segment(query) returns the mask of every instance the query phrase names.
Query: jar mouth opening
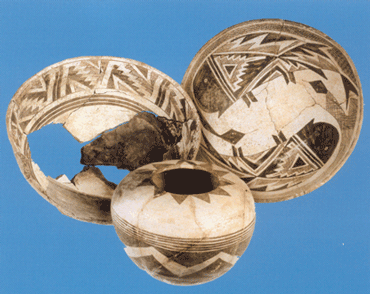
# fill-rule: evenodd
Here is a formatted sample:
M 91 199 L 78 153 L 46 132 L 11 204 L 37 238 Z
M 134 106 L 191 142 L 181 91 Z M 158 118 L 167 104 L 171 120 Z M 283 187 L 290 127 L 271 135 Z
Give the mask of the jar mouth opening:
M 162 172 L 156 175 L 157 176 L 151 180 L 155 182 L 156 187 L 163 191 L 175 194 L 189 195 L 194 194 L 201 194 L 210 192 L 214 190 L 219 186 L 219 182 L 217 177 L 211 173 L 207 171 L 198 169 L 192 169 L 181 168 L 177 169 L 173 169 Z

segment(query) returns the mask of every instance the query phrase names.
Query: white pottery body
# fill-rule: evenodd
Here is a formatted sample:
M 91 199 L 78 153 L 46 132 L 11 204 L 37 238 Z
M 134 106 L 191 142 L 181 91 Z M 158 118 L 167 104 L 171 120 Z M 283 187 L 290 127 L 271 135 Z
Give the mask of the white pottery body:
M 339 170 L 353 150 L 359 136 L 363 114 L 363 101 L 360 81 L 353 63 L 342 47 L 320 31 L 298 23 L 283 20 L 269 19 L 244 22 L 229 28 L 220 33 L 203 46 L 192 61 L 182 81 L 182 85 L 196 104 L 203 126 L 203 139 L 198 158 L 215 163 L 234 172 L 249 185 L 256 202 L 272 202 L 290 199 L 310 192 L 325 183 Z
M 192 120 L 196 122 L 195 136 L 188 145 L 185 156 L 186 159 L 194 159 L 199 148 L 200 134 L 200 124 L 196 109 L 191 100 L 179 84 L 163 73 L 143 63 L 128 59 L 112 57 L 78 57 L 57 63 L 46 68 L 25 82 L 18 90 L 9 104 L 6 119 L 8 134 L 17 161 L 21 171 L 26 179 L 37 192 L 48 201 L 57 207 L 62 213 L 79 220 L 103 224 L 111 224 L 110 204 L 111 196 L 83 192 L 78 190 L 64 177 L 54 179 L 44 174 L 32 159 L 30 149 L 28 144 L 27 135 L 51 123 L 61 123 L 75 139 L 81 143 L 89 141 L 105 131 L 113 128 L 133 118 L 138 112 L 147 111 L 152 112 L 157 115 L 183 122 Z
M 120 239 L 127 246 L 125 250 L 129 257 L 141 268 L 157 279 L 171 284 L 182 285 L 190 285 L 201 284 L 216 279 L 230 269 L 247 248 L 253 233 L 255 221 L 255 212 L 254 201 L 247 185 L 234 174 L 216 165 L 203 162 L 174 160 L 150 164 L 137 169 L 125 177 L 117 187 L 113 195 L 111 208 L 113 223 Z M 209 183 L 213 184 L 211 188 L 204 188 Z M 190 192 L 183 195 L 180 190 Z

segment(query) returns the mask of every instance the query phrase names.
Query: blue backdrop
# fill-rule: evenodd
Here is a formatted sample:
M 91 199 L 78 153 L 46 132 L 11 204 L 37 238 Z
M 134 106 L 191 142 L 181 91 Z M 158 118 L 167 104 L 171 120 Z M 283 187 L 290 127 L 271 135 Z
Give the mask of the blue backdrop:
M 368 154 L 370 143 L 370 125 L 365 108 L 364 120 L 361 135 L 354 152 L 339 172 L 325 185 L 309 194 L 290 201 L 271 204 L 256 204 L 257 221 L 254 235 L 248 249 L 232 270 L 219 279 L 204 285 L 192 287 L 175 287 L 157 281 L 135 266 L 126 255 L 113 227 L 84 223 L 65 216 L 36 193 L 23 177 L 18 167 L 6 134 L 5 113 L 10 100 L 22 83 L 45 67 L 68 58 L 95 55 L 124 57 L 144 62 L 162 71 L 180 83 L 189 64 L 196 53 L 210 38 L 230 26 L 249 20 L 265 18 L 281 18 L 306 24 L 322 31 L 340 44 L 352 58 L 361 80 L 365 105 L 369 95 L 370 1 L 362 1 L 135 1 L 19 1 L 1 0 L 0 5 L 0 36 L 1 170 L 0 230 L 1 234 L 0 293 L 158 293 L 162 292 L 183 293 L 370 293 L 370 195 L 368 187 L 370 162 Z M 53 125 L 33 134 L 29 137 L 34 159 L 46 174 L 55 177 L 64 173 L 71 178 L 83 168 L 79 163 L 80 147 L 61 126 Z M 126 173 L 112 168 L 102 169 L 109 180 L 118 182 Z

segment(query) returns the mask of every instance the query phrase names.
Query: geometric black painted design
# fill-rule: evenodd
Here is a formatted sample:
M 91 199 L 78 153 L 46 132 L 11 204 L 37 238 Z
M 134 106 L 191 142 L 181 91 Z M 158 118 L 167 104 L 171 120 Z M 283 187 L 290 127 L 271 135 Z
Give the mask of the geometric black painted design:
M 219 112 L 219 116 L 223 115 L 222 114 L 233 102 L 229 99 L 225 99 L 225 94 L 222 90 L 217 80 L 212 73 L 210 68 L 208 64 L 204 63 L 203 67 L 199 70 L 194 79 L 194 89 L 195 101 L 202 110 L 209 113 Z
M 328 92 L 328 91 L 324 84 L 321 80 L 316 80 L 318 81 L 314 81 L 310 82 L 310 83 L 312 87 L 316 92 L 316 93 L 325 94 Z
M 353 65 L 344 51 L 328 37 L 298 24 L 283 21 L 265 20 L 240 25 L 211 40 L 208 46 L 192 61 L 183 83 L 186 90 L 192 94 L 196 102 L 202 101 L 201 110 L 210 113 L 218 112 L 220 118 L 204 116 L 202 120 L 206 121 L 206 130 L 219 138 L 204 142 L 208 157 L 221 165 L 233 170 L 255 190 L 271 192 L 285 189 L 304 182 L 307 187 L 312 184 L 307 180 L 320 170 L 324 182 L 339 168 L 338 163 L 347 158 L 355 143 L 354 138 L 359 134 L 359 122 L 362 117 L 362 95 L 359 81 Z M 241 125 L 254 126 L 248 119 L 248 113 L 255 111 L 262 105 L 272 103 L 280 85 L 293 100 L 278 98 L 288 105 L 295 103 L 293 99 L 306 99 L 306 92 L 314 101 L 312 106 L 305 100 L 301 105 L 297 103 L 297 109 L 303 107 L 296 115 L 286 118 L 289 124 L 285 124 L 284 114 L 280 113 L 283 124 L 275 124 L 276 132 L 271 131 L 272 141 L 256 148 L 246 140 L 247 133 L 243 137 L 241 131 L 239 142 L 234 130 L 242 130 Z M 238 117 L 225 134 L 219 134 L 209 130 L 226 121 L 230 121 L 235 112 Z M 235 107 L 230 109 L 234 103 L 238 103 L 245 102 L 246 115 Z M 291 133 L 294 123 L 308 122 L 301 130 Z M 296 188 L 289 197 L 294 197 L 301 192 Z M 277 108 L 271 108 L 270 116 L 277 114 Z M 225 142 L 231 143 L 230 150 L 225 150 Z M 257 193 L 262 200 L 265 193 Z M 288 137 L 278 133 L 283 130 Z M 276 145 L 271 148 L 275 140 Z M 321 107 L 320 111 L 314 110 Z
M 244 136 L 245 134 L 240 132 L 233 129 L 231 129 L 222 135 L 220 137 L 226 141 L 234 145 L 235 144 L 239 142 Z
M 339 133 L 337 129 L 333 126 L 327 123 L 319 122 L 321 123 L 313 123 L 314 119 L 313 119 L 300 131 L 297 134 L 324 163 L 328 161 L 330 157 L 333 153 L 338 143 L 339 139 Z
M 346 97 L 346 106 L 348 109 L 349 101 L 349 92 L 351 91 L 357 95 L 359 94 L 354 86 L 345 76 L 341 75 L 343 84 L 345 89 Z
M 236 67 L 236 65 L 225 65 L 225 68 L 229 75 L 231 74 Z
M 297 157 L 297 158 L 293 166 L 291 167 L 294 168 L 295 168 L 307 165 L 302 159 L 301 157 Z

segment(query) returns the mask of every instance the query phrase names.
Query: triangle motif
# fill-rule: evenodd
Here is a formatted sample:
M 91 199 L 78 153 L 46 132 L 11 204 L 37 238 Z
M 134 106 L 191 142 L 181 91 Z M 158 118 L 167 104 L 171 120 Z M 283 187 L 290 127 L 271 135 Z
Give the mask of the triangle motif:
M 210 197 L 208 193 L 204 193 L 202 194 L 192 194 L 191 196 L 199 199 L 204 201 L 208 203 L 210 203 Z
M 175 194 L 171 193 L 171 195 L 175 201 L 179 204 L 181 204 L 188 196 L 189 195 L 185 195 Z
M 296 168 L 307 165 L 307 163 L 303 161 L 301 157 L 299 156 L 298 156 L 295 162 L 292 167 L 292 168 Z
M 230 77 L 231 77 L 233 72 L 237 66 L 235 65 L 231 65 L 225 64 L 224 67 L 229 76 Z
M 238 84 L 243 81 L 241 77 L 243 74 L 243 70 L 248 64 L 247 60 L 245 56 L 238 55 L 228 56 L 218 56 L 214 56 L 215 65 L 220 73 L 224 82 L 226 83 L 229 89 L 234 93 L 242 87 Z

